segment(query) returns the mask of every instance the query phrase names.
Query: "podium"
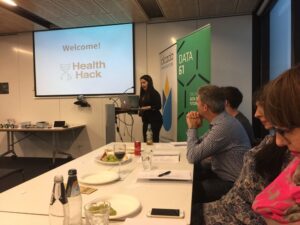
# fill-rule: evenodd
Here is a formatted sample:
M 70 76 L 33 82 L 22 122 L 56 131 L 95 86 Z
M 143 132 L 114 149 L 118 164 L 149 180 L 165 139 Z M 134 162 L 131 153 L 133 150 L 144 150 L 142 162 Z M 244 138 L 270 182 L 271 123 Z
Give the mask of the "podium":
M 131 114 L 138 114 L 138 110 L 136 109 L 126 109 L 119 107 L 115 107 L 115 105 L 113 104 L 107 104 L 105 105 L 106 117 L 106 144 L 117 141 L 116 140 L 116 131 L 115 133 L 117 121 L 117 116 L 120 114 L 126 113 Z M 119 132 L 118 127 L 117 128 L 117 132 Z

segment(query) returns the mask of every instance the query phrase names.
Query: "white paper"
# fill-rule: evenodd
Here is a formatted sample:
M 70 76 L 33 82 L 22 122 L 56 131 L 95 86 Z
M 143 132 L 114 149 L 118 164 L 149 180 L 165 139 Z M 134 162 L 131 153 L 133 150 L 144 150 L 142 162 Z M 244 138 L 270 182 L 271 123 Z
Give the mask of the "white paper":
M 154 145 L 147 145 L 145 146 L 149 148 L 150 147 L 151 147 L 155 149 L 160 149 L 160 150 L 164 149 L 165 150 L 169 150 L 174 148 L 174 146 L 168 143 L 154 143 Z
M 170 170 L 172 172 L 167 175 L 159 177 L 158 175 L 168 171 L 169 170 L 152 170 L 150 171 L 143 171 L 139 172 L 138 177 L 138 179 L 147 179 L 166 180 L 192 180 L 192 175 L 191 171 L 187 170 Z
M 169 156 L 159 155 L 158 156 L 154 155 L 153 157 L 152 155 L 152 162 L 155 163 L 177 163 L 181 160 L 180 159 L 179 155 L 173 155 Z
M 181 153 L 177 150 L 155 150 L 154 152 L 153 150 L 153 155 L 156 156 L 179 156 L 180 154 Z
M 163 218 L 127 218 L 124 223 L 124 225 L 187 225 L 187 223 L 186 221 L 181 219 Z

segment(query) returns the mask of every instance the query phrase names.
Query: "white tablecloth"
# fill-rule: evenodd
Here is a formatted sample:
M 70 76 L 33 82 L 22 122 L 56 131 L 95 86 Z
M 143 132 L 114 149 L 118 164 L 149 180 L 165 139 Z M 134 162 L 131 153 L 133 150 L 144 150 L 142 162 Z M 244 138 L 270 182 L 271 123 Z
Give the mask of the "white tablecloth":
M 53 177 L 57 174 L 63 174 L 66 183 L 68 170 L 72 168 L 77 168 L 78 177 L 88 173 L 106 170 L 117 171 L 118 165 L 104 165 L 96 161 L 95 158 L 100 156 L 106 148 L 111 148 L 112 142 L 110 145 L 106 145 L 72 161 L 39 176 L 0 194 L 0 217 L 1 225 L 16 224 L 24 225 L 28 224 L 32 225 L 39 224 L 48 224 L 48 210 L 53 182 Z M 143 180 L 137 179 L 138 173 L 142 170 L 142 166 L 138 157 L 133 156 L 133 160 L 126 164 L 122 165 L 122 169 L 126 176 L 124 180 L 120 180 L 112 183 L 92 186 L 98 190 L 89 195 L 83 195 L 83 205 L 88 202 L 103 195 L 118 194 L 122 194 L 134 196 L 141 202 L 142 208 L 139 213 L 131 216 L 137 218 L 145 218 L 148 211 L 152 208 L 176 208 L 184 210 L 186 224 L 189 224 L 191 208 L 192 188 L 192 181 Z M 153 169 L 178 170 L 193 170 L 193 166 L 187 162 L 185 155 L 186 147 L 175 147 L 170 144 L 165 144 L 159 143 L 154 146 L 154 150 L 176 150 L 180 151 L 180 163 L 153 163 Z M 126 143 L 129 149 L 133 147 L 133 143 Z M 125 222 L 111 222 L 114 224 L 121 224 Z

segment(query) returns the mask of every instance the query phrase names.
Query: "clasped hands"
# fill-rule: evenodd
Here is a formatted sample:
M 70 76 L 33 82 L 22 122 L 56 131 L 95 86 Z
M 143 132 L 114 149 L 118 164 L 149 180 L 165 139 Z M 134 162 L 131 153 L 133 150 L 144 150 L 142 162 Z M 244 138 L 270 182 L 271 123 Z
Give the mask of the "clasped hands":
M 186 122 L 189 129 L 195 129 L 199 128 L 202 124 L 202 118 L 199 113 L 200 112 L 194 111 L 190 111 L 192 112 L 187 113 L 186 118 Z

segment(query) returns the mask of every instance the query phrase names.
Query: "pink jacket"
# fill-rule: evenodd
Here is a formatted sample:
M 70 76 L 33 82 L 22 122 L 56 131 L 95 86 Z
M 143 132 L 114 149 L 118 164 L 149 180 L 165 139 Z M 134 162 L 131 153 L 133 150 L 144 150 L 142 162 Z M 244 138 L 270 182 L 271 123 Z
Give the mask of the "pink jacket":
M 266 187 L 260 194 L 256 196 L 255 200 L 252 205 L 253 210 L 258 213 L 262 215 L 263 217 L 275 220 L 281 223 L 286 223 L 298 221 L 300 225 L 300 159 L 297 155 L 290 163 L 273 182 Z

